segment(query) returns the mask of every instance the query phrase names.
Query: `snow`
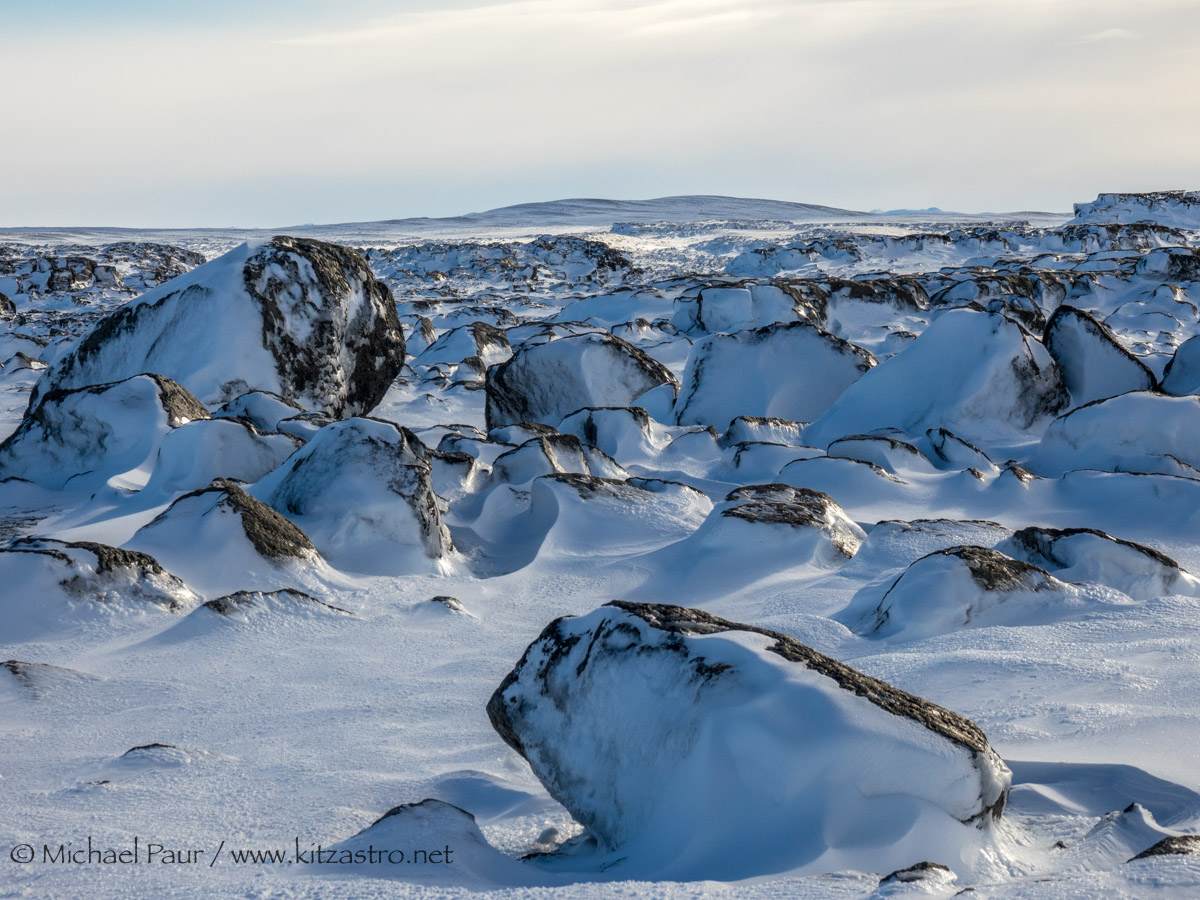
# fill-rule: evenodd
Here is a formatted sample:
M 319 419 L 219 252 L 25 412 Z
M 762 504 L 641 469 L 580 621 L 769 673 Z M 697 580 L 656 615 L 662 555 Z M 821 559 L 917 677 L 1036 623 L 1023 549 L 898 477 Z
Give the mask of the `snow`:
M 1065 217 L 850 213 L 691 197 L 643 204 L 570 202 L 453 220 L 329 226 L 299 233 L 355 248 L 386 287 L 410 345 L 405 365 L 371 383 L 378 399 L 339 404 L 336 377 L 300 394 L 284 385 L 258 317 L 243 320 L 244 263 L 273 238 L 237 231 L 7 231 L 0 237 L 0 286 L 15 312 L 0 319 L 0 893 L 22 896 L 947 897 L 1190 896 L 1200 888 L 1194 855 L 1130 860 L 1164 838 L 1200 832 L 1200 781 L 1189 748 L 1200 738 L 1200 459 L 1195 455 L 1199 262 L 1188 195 L 1109 200 L 1064 227 Z M 1002 817 L 981 830 L 954 816 L 995 788 L 954 744 L 773 652 L 761 631 L 709 631 L 672 635 L 607 605 L 612 600 L 682 605 L 769 630 L 975 723 L 1013 773 Z M 521 696 L 554 759 L 534 770 L 488 722 L 488 699 L 547 625 L 563 615 L 567 629 L 630 624 L 647 652 L 583 661 L 582 643 L 556 664 L 579 703 L 558 708 L 535 689 Z M 124 303 L 133 309 L 192 287 L 196 319 L 113 337 L 101 384 L 28 405 L 36 381 L 63 369 L 87 335 Z M 17 844 L 79 841 L 126 847 L 135 836 L 213 854 L 199 867 L 17 865 L 6 855 Z M 232 862 L 230 849 L 455 849 L 454 864 L 338 865 Z M 320 265 L 293 258 L 295 282 L 280 283 L 280 310 L 313 299 Z M 865 374 L 839 368 L 838 339 L 869 351 L 877 361 Z M 208 407 L 144 371 L 177 365 Z M 499 367 L 532 362 L 502 397 L 495 391 Z M 313 371 L 347 372 L 348 359 L 326 347 Z M 319 323 L 296 310 L 292 340 L 316 337 Z M 734 665 L 702 688 L 692 662 Z M 262 278 L 293 277 L 287 253 L 271 258 Z M 693 359 L 720 360 L 695 379 Z

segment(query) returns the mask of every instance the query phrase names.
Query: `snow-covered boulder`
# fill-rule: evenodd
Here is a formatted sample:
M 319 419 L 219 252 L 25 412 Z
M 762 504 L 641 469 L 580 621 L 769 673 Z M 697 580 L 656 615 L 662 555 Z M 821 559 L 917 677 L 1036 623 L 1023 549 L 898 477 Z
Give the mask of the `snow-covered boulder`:
M 582 407 L 631 406 L 639 396 L 660 385 L 667 384 L 677 387 L 677 380 L 668 369 L 641 350 L 618 338 L 602 333 L 586 333 L 519 347 L 510 360 L 488 370 L 486 384 L 486 415 L 488 428 L 528 421 L 556 425 L 566 416 Z
M 1130 391 L 1154 390 L 1157 382 L 1150 369 L 1121 345 L 1109 328 L 1085 311 L 1067 306 L 1060 306 L 1047 323 L 1043 338 L 1044 345 L 1059 367 L 1073 404 L 1077 406 Z
M 721 440 L 722 445 L 730 446 L 742 443 L 755 442 L 769 443 L 792 446 L 802 446 L 803 426 L 797 422 L 776 417 L 770 417 L 739 415 L 732 420 Z
M 380 401 L 403 364 L 406 346 L 389 290 L 372 275 L 365 260 L 355 250 L 310 239 L 279 236 L 260 246 L 244 245 L 138 297 L 104 318 L 68 353 L 51 366 L 37 386 L 32 403 L 53 389 L 75 388 L 119 380 L 142 372 L 158 372 L 175 380 L 213 407 L 252 390 L 272 391 L 307 408 L 341 417 L 369 411 Z
M 956 309 L 941 315 L 911 346 L 872 369 L 842 393 L 824 415 L 805 430 L 805 443 L 823 447 L 840 437 L 893 427 L 915 438 L 930 428 L 944 427 L 971 441 L 1025 430 L 1063 408 L 1069 400 L 1060 371 L 1043 346 L 1028 336 L 1021 326 L 1000 314 Z
M 173 430 L 163 436 L 150 478 L 145 489 L 149 495 L 158 492 L 166 494 L 189 491 L 205 487 L 214 479 L 222 477 L 252 483 L 280 466 L 303 442 L 298 438 L 281 433 L 263 432 L 241 419 L 214 418 L 194 421 Z
M 713 505 L 705 494 L 684 484 L 657 479 L 631 478 L 624 480 L 571 473 L 540 476 L 532 482 L 529 517 L 519 528 L 528 535 L 542 535 L 538 554 L 582 558 L 641 553 L 681 540 L 701 526 Z
M 505 331 L 483 321 L 477 321 L 447 331 L 411 361 L 412 366 L 457 364 L 468 358 L 478 358 L 485 368 L 507 361 L 513 354 Z
M 493 463 L 492 478 L 494 482 L 515 485 L 528 484 L 531 480 L 545 475 L 570 473 L 622 479 L 629 474 L 604 452 L 593 446 L 585 446 L 575 435 L 554 433 L 533 438 L 497 457 Z
M 711 424 L 725 430 L 738 415 L 781 418 L 809 422 L 824 413 L 843 391 L 877 363 L 871 352 L 806 323 L 797 322 L 728 334 L 713 335 L 697 343 L 691 351 L 674 413 L 678 425 Z
M 1096 582 L 1118 590 L 1135 599 L 1144 600 L 1174 594 L 1200 596 L 1200 580 L 1183 570 L 1177 562 L 1159 551 L 1144 545 L 1116 538 L 1096 529 L 1082 528 L 1060 529 L 1031 526 L 1016 532 L 1008 539 L 997 545 L 996 549 L 1014 558 L 1042 567 L 1061 580 L 1069 582 Z
M 168 433 L 193 421 L 210 418 L 208 410 L 191 394 L 175 382 L 158 375 L 142 374 L 117 382 L 74 389 L 57 389 L 47 392 L 27 410 L 18 429 L 0 445 L 0 478 L 18 477 L 56 490 L 68 486 L 94 487 L 110 479 L 118 479 L 122 486 L 141 487 Z
M 1160 191 L 1141 193 L 1102 193 L 1092 202 L 1074 204 L 1074 217 L 1069 224 L 1098 222 L 1103 223 L 1155 223 L 1178 228 L 1200 229 L 1200 191 Z
M 184 495 L 132 536 L 125 547 L 157 556 L 199 590 L 210 596 L 244 589 L 264 590 L 307 585 L 322 576 L 327 568 L 309 538 L 296 525 L 246 492 L 242 484 L 219 478 L 206 487 Z
M 569 810 L 594 843 L 592 865 L 613 877 L 732 880 L 787 871 L 814 873 L 848 869 L 886 872 L 931 859 L 969 873 L 992 838 L 992 823 L 1003 809 L 1012 776 L 978 726 L 961 716 L 874 679 L 783 635 L 677 606 L 615 602 L 582 617 L 557 619 L 534 641 L 488 702 L 488 714 L 499 735 L 526 760 L 552 796 Z
M 638 407 L 617 407 L 613 408 L 584 408 L 563 419 L 558 429 L 564 434 L 574 435 L 588 445 L 597 448 L 615 460 L 642 461 L 653 459 L 662 448 L 669 444 L 671 437 L 667 431 L 652 420 L 644 408 Z
M 714 507 L 698 530 L 685 539 L 646 556 L 641 562 L 650 569 L 650 577 L 638 591 L 639 597 L 648 592 L 685 591 L 694 598 L 703 599 L 729 594 L 748 584 L 798 569 L 827 570 L 842 566 L 854 555 L 866 534 L 827 493 L 781 484 L 756 484 L 735 489 Z
M 276 431 L 280 422 L 304 412 L 298 404 L 270 391 L 252 391 L 237 397 L 213 411 L 213 418 L 234 418 L 243 419 L 262 431 Z
M 45 538 L 21 538 L 0 547 L 0 615 L 6 640 L 34 639 L 57 631 L 141 621 L 147 613 L 188 611 L 201 600 L 181 579 L 164 569 L 153 556 L 92 542 L 67 542 Z
M 959 469 L 973 468 L 981 472 L 995 474 L 1000 470 L 987 454 L 977 447 L 945 428 L 939 427 L 926 430 L 926 439 L 931 452 L 930 458 L 934 465 L 940 468 Z
M 427 449 L 412 432 L 390 422 L 366 418 L 352 418 L 323 427 L 282 466 L 255 485 L 254 493 L 270 506 L 299 522 L 323 553 L 335 565 L 360 571 L 390 572 L 435 569 L 438 560 L 452 553 L 453 545 L 431 485 L 432 467 Z
M 1133 392 L 1095 402 L 1076 409 L 1054 420 L 1046 430 L 1028 466 L 1036 474 L 1051 477 L 1073 469 L 1172 474 L 1200 477 L 1200 398 L 1196 396 L 1169 397 L 1150 392 Z
M 1007 556 L 995 550 L 973 546 L 958 546 L 930 553 L 912 563 L 891 584 L 873 584 L 861 589 L 835 618 L 865 637 L 912 640 L 975 627 L 1035 625 L 1064 620 L 1098 609 L 1130 602 L 1124 595 L 1093 585 L 1079 587 L 1063 582 L 1037 566 Z
M 1193 395 L 1200 394 L 1200 334 L 1182 343 L 1176 350 L 1171 360 L 1167 363 L 1162 381 L 1162 388 L 1164 392 L 1173 396 Z

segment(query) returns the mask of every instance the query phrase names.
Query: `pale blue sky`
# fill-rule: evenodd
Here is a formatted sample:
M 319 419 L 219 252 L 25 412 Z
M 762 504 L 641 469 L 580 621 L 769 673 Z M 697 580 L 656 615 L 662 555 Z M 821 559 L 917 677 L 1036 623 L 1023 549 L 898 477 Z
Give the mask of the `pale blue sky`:
M 520 202 L 575 196 L 640 198 L 688 192 L 757 196 L 854 208 L 938 206 L 964 210 L 1063 209 L 1100 191 L 1200 186 L 1199 4 L 1191 0 L 703 0 L 455 0 L 444 2 L 257 0 L 161 3 L 148 0 L 0 0 L 0 82 L 6 86 L 5 128 L 0 140 L 0 225 L 265 226 L 454 214 Z

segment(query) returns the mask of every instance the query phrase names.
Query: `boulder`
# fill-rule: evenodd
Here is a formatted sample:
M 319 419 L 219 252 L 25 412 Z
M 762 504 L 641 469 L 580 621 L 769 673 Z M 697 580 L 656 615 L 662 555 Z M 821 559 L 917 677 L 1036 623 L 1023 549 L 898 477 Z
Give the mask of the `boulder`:
M 1109 328 L 1085 311 L 1061 305 L 1051 317 L 1045 328 L 1043 343 L 1061 370 L 1073 404 L 1077 406 L 1130 391 L 1154 390 L 1158 383 L 1149 368 L 1121 345 Z
M 945 427 L 969 441 L 1012 436 L 1013 432 L 1023 432 L 1067 406 L 1068 395 L 1058 367 L 1042 345 L 1027 335 L 1020 325 L 1002 315 L 973 310 L 954 310 L 944 313 L 908 348 L 872 369 L 840 395 L 827 412 L 805 430 L 805 443 L 823 447 L 840 437 L 892 428 L 916 438 L 931 428 Z
M 335 565 L 360 571 L 399 571 L 437 569 L 437 561 L 453 553 L 453 545 L 431 485 L 432 466 L 428 450 L 410 430 L 382 420 L 356 417 L 322 427 L 281 467 L 260 481 L 253 492 L 271 507 L 300 522 L 322 552 Z
M 842 392 L 876 364 L 875 357 L 868 351 L 809 324 L 798 322 L 727 334 L 714 335 L 697 343 L 692 350 L 674 411 L 675 421 L 681 425 L 706 424 L 725 430 L 737 416 L 773 417 L 808 422 L 823 414 Z
M 639 396 L 664 383 L 677 387 L 677 381 L 670 371 L 643 351 L 612 335 L 600 333 L 585 333 L 519 347 L 510 360 L 488 369 L 486 383 L 486 416 L 488 429 L 521 422 L 538 422 L 556 426 L 565 416 L 584 407 L 631 406 Z
M 42 638 L 58 632 L 93 629 L 98 626 L 140 622 L 146 614 L 187 612 L 201 600 L 182 580 L 164 569 L 157 560 L 146 554 L 92 542 L 69 542 L 45 538 L 20 538 L 0 548 L 0 617 L 3 621 L 6 640 L 18 641 Z
M 262 431 L 245 421 L 227 418 L 214 418 L 192 421 L 163 435 L 146 489 L 148 495 L 156 492 L 166 494 L 190 491 L 205 487 L 216 478 L 228 478 L 246 482 L 255 482 L 281 465 L 303 442 L 298 438 L 285 434 Z
M 31 407 L 50 391 L 116 381 L 143 372 L 157 372 L 176 380 L 207 404 L 217 406 L 251 390 L 269 390 L 304 407 L 340 417 L 365 413 L 377 405 L 402 367 L 405 354 L 404 340 L 389 290 L 372 275 L 363 257 L 351 249 L 310 239 L 279 236 L 259 246 L 244 245 L 138 297 L 99 321 L 90 332 L 44 374 L 31 399 Z
M 1162 381 L 1162 388 L 1164 392 L 1173 396 L 1193 395 L 1200 394 L 1200 334 L 1183 342 L 1176 350 L 1171 360 L 1167 363 Z
M 95 488 L 113 478 L 121 486 L 140 488 L 167 434 L 193 421 L 209 418 L 208 410 L 191 394 L 174 381 L 159 375 L 141 374 L 116 382 L 72 389 L 55 389 L 45 393 L 27 410 L 17 430 L 0 445 L 0 478 L 21 478 L 56 490 L 66 487 Z
M 487 708 L 492 724 L 506 743 L 524 757 L 546 788 L 583 825 L 592 844 L 592 865 L 609 877 L 732 880 L 782 872 L 807 874 L 850 869 L 890 871 L 932 858 L 969 873 L 992 838 L 992 824 L 1002 812 L 1012 776 L 979 728 L 968 719 L 857 671 L 786 636 L 682 607 L 617 601 L 579 618 L 561 618 L 548 625 L 493 694 Z M 584 851 L 577 844 L 572 862 L 581 867 Z
M 1037 566 L 1007 556 L 995 550 L 973 546 L 958 546 L 932 552 L 912 563 L 891 584 L 871 584 L 859 591 L 835 619 L 865 637 L 912 640 L 975 627 L 1036 625 L 1068 619 L 1099 609 L 1129 603 L 1129 597 L 1096 585 L 1076 586 L 1063 582 Z
M 1060 529 L 1031 526 L 1017 531 L 1008 539 L 997 545 L 996 549 L 1014 558 L 1042 567 L 1061 580 L 1069 582 L 1095 582 L 1115 589 L 1137 600 L 1146 600 L 1172 594 L 1200 596 L 1200 581 L 1180 567 L 1177 562 L 1159 551 L 1141 544 L 1115 538 L 1099 530 L 1087 528 Z
M 311 540 L 296 525 L 246 492 L 240 483 L 218 478 L 205 488 L 183 495 L 126 542 L 126 547 L 155 554 L 208 596 L 240 590 L 271 590 L 318 582 L 326 568 Z
M 1185 475 L 1200 478 L 1200 396 L 1171 397 L 1149 392 L 1131 392 L 1082 406 L 1054 420 L 1046 430 L 1027 465 L 1036 474 L 1051 477 L 1076 469 Z

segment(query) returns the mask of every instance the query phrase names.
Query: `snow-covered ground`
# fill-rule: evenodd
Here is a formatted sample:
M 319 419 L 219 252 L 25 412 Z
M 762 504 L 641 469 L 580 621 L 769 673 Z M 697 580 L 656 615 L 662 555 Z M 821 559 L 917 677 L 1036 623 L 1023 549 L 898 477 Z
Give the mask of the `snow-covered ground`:
M 1200 395 L 1200 242 L 1194 193 L 1105 194 L 1068 215 L 872 214 L 730 197 L 533 204 L 464 217 L 289 229 L 289 241 L 254 231 L 0 231 L 0 862 L 0 897 L 149 896 L 335 897 L 491 895 L 509 897 L 952 897 L 1198 896 L 1200 815 Z

